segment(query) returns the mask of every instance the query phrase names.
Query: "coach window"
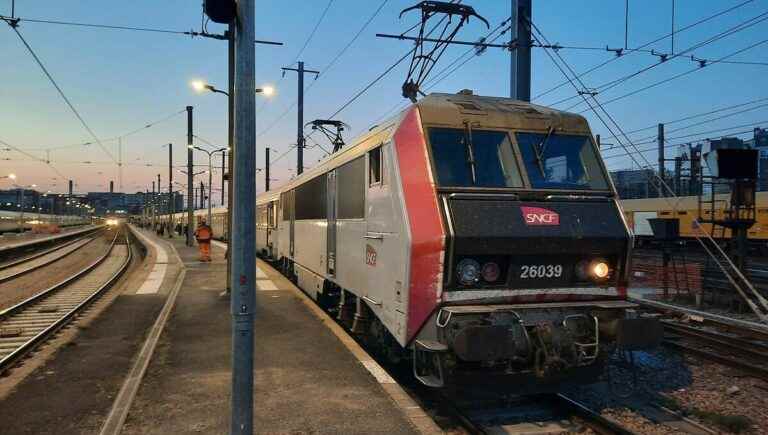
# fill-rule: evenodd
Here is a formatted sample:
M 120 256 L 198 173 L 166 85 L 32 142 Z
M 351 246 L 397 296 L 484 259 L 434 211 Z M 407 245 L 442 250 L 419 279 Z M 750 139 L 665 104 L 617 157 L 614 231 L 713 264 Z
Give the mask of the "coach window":
M 326 219 L 326 184 L 327 186 L 326 174 L 322 174 L 309 181 L 302 184 L 295 189 L 294 210 L 296 220 Z
M 382 150 L 381 146 L 380 146 L 368 152 L 369 168 L 369 186 L 378 185 L 383 183 L 382 175 L 383 174 L 382 167 Z
M 360 219 L 364 218 L 365 208 L 365 158 L 363 156 L 342 165 L 336 170 L 337 178 L 337 219 Z

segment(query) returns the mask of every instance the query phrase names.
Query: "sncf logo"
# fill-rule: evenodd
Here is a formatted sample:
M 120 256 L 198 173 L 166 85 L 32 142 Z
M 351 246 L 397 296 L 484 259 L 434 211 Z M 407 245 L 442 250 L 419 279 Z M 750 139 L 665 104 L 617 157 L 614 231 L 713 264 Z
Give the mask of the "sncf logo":
M 560 224 L 559 215 L 555 212 L 547 209 L 536 207 L 527 207 L 524 206 L 520 208 L 525 222 L 527 226 L 557 226 Z

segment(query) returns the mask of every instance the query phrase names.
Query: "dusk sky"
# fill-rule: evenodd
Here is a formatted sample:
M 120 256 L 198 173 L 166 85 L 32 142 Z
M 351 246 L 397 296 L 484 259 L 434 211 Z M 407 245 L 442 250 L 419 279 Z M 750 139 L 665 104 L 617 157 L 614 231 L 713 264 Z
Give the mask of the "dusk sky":
M 181 112 L 187 104 L 194 106 L 196 135 L 217 145 L 226 145 L 226 97 L 216 93 L 195 94 L 188 83 L 197 78 L 226 89 L 226 42 L 175 34 L 99 29 L 22 21 L 18 29 L 104 146 L 118 159 L 118 137 L 158 120 L 164 121 L 123 138 L 123 192 L 147 189 L 158 172 L 167 181 L 167 143 L 174 143 L 174 165 L 186 163 L 186 116 Z M 301 0 L 257 1 L 257 38 L 284 42 L 284 47 L 256 45 L 257 86 L 272 85 L 278 92 L 269 100 L 257 96 L 257 166 L 262 167 L 265 146 L 273 147 L 275 159 L 296 142 L 296 73 L 281 78 L 281 68 L 302 59 L 308 68 L 322 71 L 316 82 L 308 74 L 304 120 L 328 117 L 411 48 L 408 42 L 374 37 L 376 33 L 400 33 L 417 22 L 417 12 L 398 18 L 399 11 L 417 2 L 413 0 L 330 0 Z M 767 30 L 768 4 L 765 0 L 676 0 L 675 27 L 679 29 L 730 8 L 734 10 L 675 35 L 675 54 L 746 22 L 750 27 L 676 57 L 596 96 L 626 131 L 768 97 Z M 117 164 L 95 142 L 52 86 L 14 31 L 0 22 L 0 142 L 0 176 L 15 172 L 19 184 L 38 184 L 40 190 L 65 191 L 67 178 L 75 179 L 77 193 L 108 190 L 109 179 L 118 182 Z M 201 29 L 201 1 L 16 0 L 16 16 L 24 18 L 187 31 Z M 566 46 L 622 48 L 624 44 L 624 0 L 533 0 L 534 22 L 551 42 Z M 466 87 L 481 95 L 509 96 L 509 52 L 491 48 L 433 86 L 429 91 L 454 92 Z M 350 125 L 348 140 L 406 104 L 399 92 L 408 65 L 406 60 L 336 117 Z M 669 134 L 671 144 L 768 126 L 767 101 L 671 125 L 670 129 L 701 123 Z M 630 1 L 629 47 L 637 47 L 669 34 L 672 28 L 672 0 Z M 653 54 L 636 52 L 624 56 L 581 78 L 592 89 L 659 62 Z M 533 97 L 563 82 L 564 78 L 541 48 L 533 48 Z M 563 49 L 559 52 L 575 71 L 582 72 L 616 56 L 604 50 Z M 509 0 L 468 0 L 495 28 L 510 15 Z M 689 57 L 713 60 L 755 46 L 726 60 L 751 63 L 717 63 L 619 100 L 608 101 L 698 67 Z M 291 178 L 296 156 L 293 151 L 275 163 L 273 173 L 277 186 Z M 573 87 L 566 85 L 533 101 L 547 106 L 576 94 Z M 489 32 L 479 21 L 473 20 L 461 30 L 457 39 L 474 41 Z M 450 47 L 435 69 L 436 73 L 467 51 L 464 45 Z M 359 37 L 332 66 L 328 65 L 374 14 L 385 3 Z M 610 169 L 632 168 L 630 159 L 622 156 L 607 159 Z M 313 166 L 325 153 L 317 146 L 307 149 L 306 166 Z M 578 112 L 586 107 L 575 98 L 553 106 Z M 595 134 L 611 136 L 592 114 L 585 112 Z M 671 40 L 666 38 L 644 48 L 671 52 Z M 648 142 L 656 130 L 650 129 L 630 135 L 636 142 Z M 44 160 L 49 150 L 51 166 L 15 150 L 6 150 L 9 145 Z M 0 0 L 0 14 L 11 15 L 11 0 Z M 751 110 L 709 122 L 702 121 L 745 109 Z M 222 33 L 225 26 L 209 23 L 209 32 Z M 207 157 L 197 151 L 196 164 L 207 164 Z M 259 173 L 256 186 L 262 191 L 264 177 Z M 652 161 L 657 158 L 654 150 L 644 155 Z M 0 181 L 0 188 L 8 188 L 8 179 Z M 507 32 L 497 42 L 510 40 Z M 638 144 L 641 150 L 654 144 Z M 618 154 L 608 149 L 605 156 Z M 322 15 L 316 32 L 309 38 Z

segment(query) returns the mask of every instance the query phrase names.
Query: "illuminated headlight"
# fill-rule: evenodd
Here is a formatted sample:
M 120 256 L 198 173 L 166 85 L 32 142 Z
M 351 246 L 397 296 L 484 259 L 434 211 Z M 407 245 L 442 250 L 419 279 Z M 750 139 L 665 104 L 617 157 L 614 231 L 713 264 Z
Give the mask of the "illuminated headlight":
M 481 269 L 480 264 L 476 261 L 472 259 L 464 259 L 459 262 L 457 269 L 458 278 L 461 284 L 466 285 L 470 285 L 475 283 L 479 280 L 481 273 Z
M 590 273 L 595 279 L 600 280 L 606 279 L 608 276 L 610 271 L 609 267 L 607 263 L 603 261 L 596 261 L 590 264 Z
M 589 261 L 584 261 L 580 262 L 577 268 L 577 275 L 580 280 L 591 280 L 597 282 L 602 282 L 609 278 L 611 271 L 610 266 L 607 261 L 600 259 Z

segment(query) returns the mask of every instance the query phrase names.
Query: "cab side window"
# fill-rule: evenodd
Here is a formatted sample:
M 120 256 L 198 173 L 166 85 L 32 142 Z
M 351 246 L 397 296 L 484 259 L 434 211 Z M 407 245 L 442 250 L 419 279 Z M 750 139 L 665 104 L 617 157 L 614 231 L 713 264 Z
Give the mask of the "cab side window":
M 369 172 L 369 186 L 379 185 L 383 183 L 383 164 L 382 147 L 380 146 L 368 152 Z

